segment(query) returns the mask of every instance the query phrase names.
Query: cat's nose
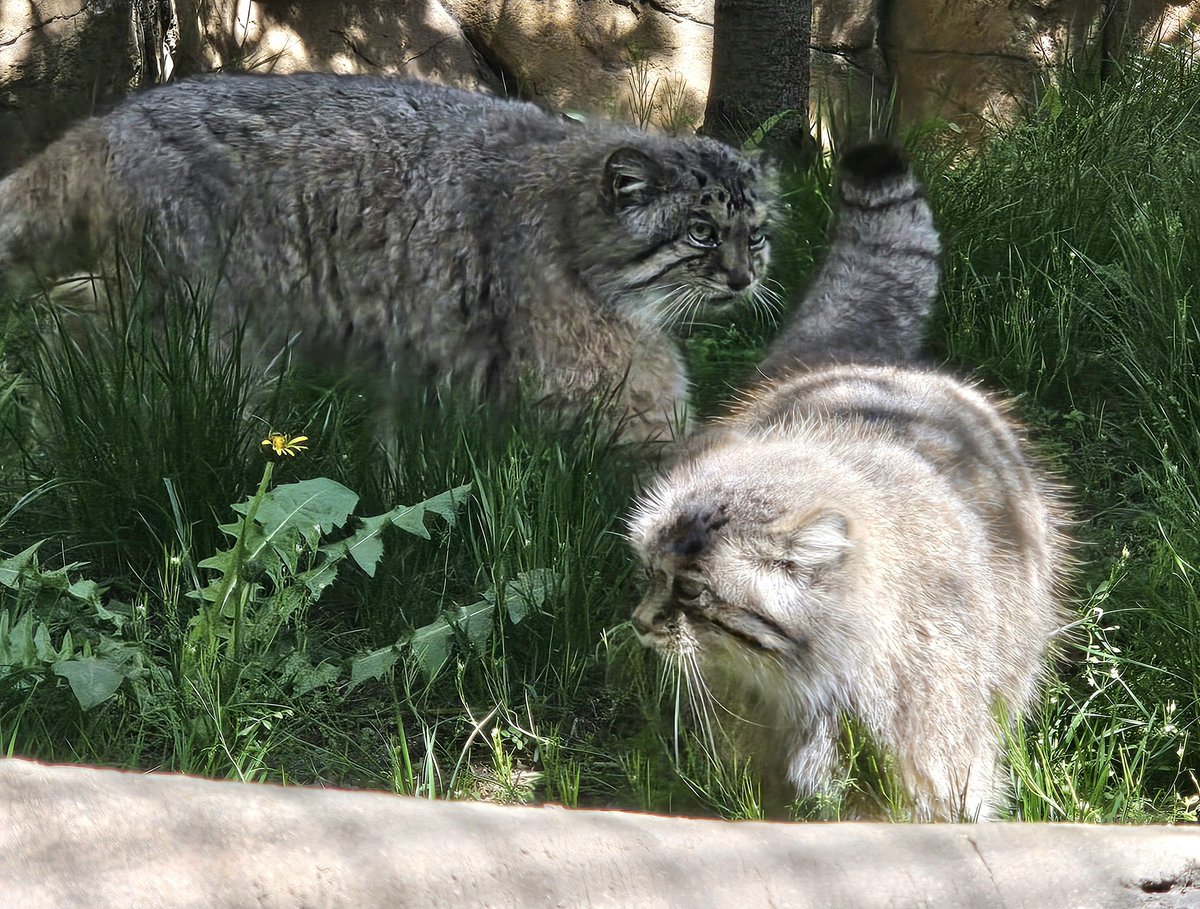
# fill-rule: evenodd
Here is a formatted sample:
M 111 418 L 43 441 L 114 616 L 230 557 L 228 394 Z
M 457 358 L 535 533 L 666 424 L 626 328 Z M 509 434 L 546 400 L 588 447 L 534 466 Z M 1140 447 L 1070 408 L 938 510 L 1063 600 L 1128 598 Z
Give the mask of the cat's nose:
M 666 616 L 658 603 L 643 601 L 634 611 L 631 622 L 637 632 L 644 635 L 653 633 L 661 629 L 666 621 Z
M 727 279 L 727 283 L 730 288 L 735 291 L 740 291 L 745 289 L 752 283 L 752 279 L 748 272 L 737 270 L 730 273 Z

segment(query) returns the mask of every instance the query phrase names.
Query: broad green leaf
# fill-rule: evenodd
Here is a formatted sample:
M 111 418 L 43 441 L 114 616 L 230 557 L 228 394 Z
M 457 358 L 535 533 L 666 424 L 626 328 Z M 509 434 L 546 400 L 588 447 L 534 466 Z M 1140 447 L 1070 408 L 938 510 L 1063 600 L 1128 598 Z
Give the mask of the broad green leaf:
M 66 678 L 81 707 L 86 711 L 108 699 L 116 692 L 125 677 L 112 663 L 97 657 L 91 656 L 78 659 L 58 662 L 52 666 L 55 673 Z
M 411 506 L 402 506 L 390 512 L 388 516 L 392 524 L 402 530 L 426 540 L 430 539 L 430 534 L 424 523 L 425 510 L 422 504 Z
M 48 664 L 62 658 L 66 658 L 70 653 L 59 654 L 53 646 L 48 627 L 43 623 L 39 623 L 33 637 L 36 656 L 39 661 Z
M 297 696 L 302 696 L 318 688 L 323 687 L 336 681 L 340 673 L 338 666 L 328 662 L 324 662 L 298 674 L 295 679 L 293 693 Z
M 376 566 L 384 551 L 380 533 L 390 522 L 391 512 L 381 515 L 360 519 L 359 526 L 353 535 L 346 539 L 321 547 L 321 551 L 331 560 L 340 560 L 349 555 L 367 575 L 373 577 Z
M 427 512 L 432 512 L 442 517 L 449 525 L 453 526 L 457 510 L 471 489 L 471 485 L 467 484 L 453 489 L 411 506 L 399 506 L 388 514 L 394 526 L 425 539 L 429 539 L 430 535 L 425 525 L 425 516 Z
M 453 636 L 453 628 L 445 619 L 439 616 L 435 621 L 414 631 L 409 639 L 412 655 L 420 671 L 428 678 L 435 677 L 448 660 L 450 647 Z
M 464 484 L 430 498 L 421 503 L 427 511 L 433 512 L 443 518 L 449 526 L 454 527 L 458 510 L 468 497 L 472 488 L 472 484 Z
M 324 662 L 314 666 L 305 652 L 295 650 L 284 662 L 280 669 L 281 680 L 292 685 L 294 695 L 301 696 L 336 681 L 339 671 L 337 666 L 329 662 Z
M 504 586 L 504 606 L 510 621 L 514 624 L 520 623 L 530 611 L 540 610 L 557 580 L 557 574 L 551 570 L 542 568 L 519 573 L 518 577 Z
M 495 604 L 485 600 L 455 610 L 452 616 L 452 621 L 467 637 L 473 648 L 480 650 L 486 643 L 491 634 Z
M 272 607 L 272 621 L 266 624 L 270 626 L 281 625 L 290 619 L 293 614 L 308 604 L 312 599 L 307 588 L 302 584 L 289 584 L 275 590 L 271 599 Z M 275 627 L 269 627 L 267 634 L 273 636 Z M 256 630 L 253 624 L 248 630 L 251 634 Z
M 274 538 L 282 528 L 293 528 L 299 532 L 312 550 L 316 548 L 321 537 L 346 523 L 358 501 L 358 495 L 336 481 L 322 477 L 278 486 L 265 494 L 256 513 L 256 522 L 262 525 L 269 539 Z M 242 515 L 249 511 L 250 503 L 246 502 L 233 507 Z
M 34 634 L 33 616 L 31 612 L 25 612 L 16 623 L 10 627 L 4 639 L 0 641 L 0 661 L 8 665 L 27 667 L 39 665 L 37 650 Z
M 23 574 L 30 568 L 36 572 L 37 568 L 36 552 L 42 542 L 34 544 L 11 558 L 0 560 L 0 584 L 10 589 L 17 589 Z
M 393 644 L 375 651 L 355 657 L 351 662 L 351 675 L 348 686 L 348 690 L 352 690 L 367 679 L 379 679 L 396 663 L 400 655 L 400 649 Z
M 106 613 L 103 617 L 109 618 L 115 615 L 101 606 L 99 586 L 93 580 L 83 579 L 71 583 L 67 588 L 67 593 L 76 599 Z
M 495 607 L 494 603 L 485 599 L 470 605 L 457 608 L 440 616 L 429 624 L 414 631 L 409 639 L 409 644 L 418 667 L 427 677 L 432 678 L 443 668 L 449 658 L 450 650 L 456 631 L 465 635 L 472 647 L 478 650 L 482 648 L 490 635 Z
M 321 564 L 297 575 L 296 580 L 303 585 L 308 592 L 310 601 L 314 603 L 320 598 L 324 590 L 336 579 L 338 567 L 338 559 L 327 556 Z

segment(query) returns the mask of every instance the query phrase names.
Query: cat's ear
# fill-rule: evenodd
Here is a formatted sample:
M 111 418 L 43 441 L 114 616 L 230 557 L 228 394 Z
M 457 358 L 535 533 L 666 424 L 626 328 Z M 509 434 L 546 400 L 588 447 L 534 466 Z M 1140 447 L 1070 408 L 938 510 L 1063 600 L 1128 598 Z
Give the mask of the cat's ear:
M 646 205 L 662 192 L 662 176 L 659 164 L 643 152 L 633 147 L 621 147 L 610 153 L 604 164 L 604 190 L 606 199 L 618 210 Z
M 808 577 L 839 562 L 852 545 L 849 535 L 848 523 L 843 515 L 833 512 L 822 512 L 798 519 L 794 516 L 787 516 L 770 527 L 770 535 L 773 560 L 780 568 L 796 575 Z

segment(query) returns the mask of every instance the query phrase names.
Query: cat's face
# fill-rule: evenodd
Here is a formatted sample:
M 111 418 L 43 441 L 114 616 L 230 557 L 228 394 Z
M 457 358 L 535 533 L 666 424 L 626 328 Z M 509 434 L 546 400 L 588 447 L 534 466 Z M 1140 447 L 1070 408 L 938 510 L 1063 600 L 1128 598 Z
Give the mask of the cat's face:
M 802 659 L 809 646 L 814 616 L 822 614 L 838 595 L 851 545 L 846 519 L 836 510 L 792 498 L 768 476 L 738 468 L 735 460 L 722 460 L 695 471 L 690 465 L 663 480 L 640 502 L 630 522 L 630 538 L 647 574 L 646 591 L 631 620 L 642 644 L 675 656 L 699 653 L 705 660 L 727 657 L 773 656 L 784 660 Z M 751 461 L 756 453 L 770 458 L 773 452 L 748 452 Z
M 661 322 L 686 321 L 701 313 L 712 314 L 747 299 L 772 308 L 775 295 L 762 284 L 770 256 L 769 223 L 774 196 L 771 175 L 765 164 L 710 140 L 696 138 L 657 157 L 632 147 L 620 147 L 608 155 L 604 167 L 604 199 L 626 234 L 621 243 L 624 255 L 614 265 L 611 280 L 623 298 L 635 300 Z

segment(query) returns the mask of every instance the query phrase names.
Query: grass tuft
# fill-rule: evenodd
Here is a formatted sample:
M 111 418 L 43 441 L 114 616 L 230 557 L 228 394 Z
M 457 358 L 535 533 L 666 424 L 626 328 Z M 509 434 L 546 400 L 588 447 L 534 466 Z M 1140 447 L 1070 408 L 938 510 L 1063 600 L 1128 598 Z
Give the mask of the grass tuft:
M 620 523 L 644 471 L 589 417 L 562 427 L 516 405 L 507 412 L 425 389 L 396 394 L 383 433 L 371 386 L 358 379 L 264 369 L 207 326 L 217 299 L 190 288 L 118 287 L 108 321 L 72 320 L 36 300 L 5 309 L 0 321 L 0 743 L 7 754 L 245 778 L 362 785 L 422 796 L 584 804 L 758 817 L 764 802 L 751 764 L 714 755 L 718 736 L 677 721 L 685 712 L 623 626 L 638 593 Z M 1083 565 L 1076 588 L 1080 625 L 1039 716 L 1014 725 L 1010 750 L 1014 818 L 1143 821 L 1196 818 L 1200 766 L 1200 71 L 1187 50 L 1166 49 L 1128 63 L 1101 85 L 1065 78 L 1024 122 L 965 155 L 933 127 L 912 141 L 946 243 L 943 307 L 933 349 L 955 369 L 1019 396 L 1018 408 L 1046 456 L 1075 491 Z M 271 430 L 308 437 L 308 450 L 274 465 L 273 487 L 322 478 L 355 494 L 354 516 L 270 565 L 242 558 L 248 550 L 230 550 L 231 533 L 251 533 L 245 511 L 263 471 L 259 442 Z M 786 225 L 774 239 L 774 278 L 793 299 L 810 273 L 829 217 L 827 161 L 791 175 Z M 751 370 L 773 326 L 695 326 L 686 340 L 702 411 L 711 413 Z M 365 520 L 470 484 L 453 519 L 422 523 L 426 539 L 397 525 L 381 531 L 372 572 L 342 561 L 315 598 L 300 586 Z M 840 792 L 798 807 L 801 817 L 842 817 L 867 792 L 890 805 L 886 760 L 847 729 L 857 752 Z M 200 595 L 240 551 L 217 601 Z

